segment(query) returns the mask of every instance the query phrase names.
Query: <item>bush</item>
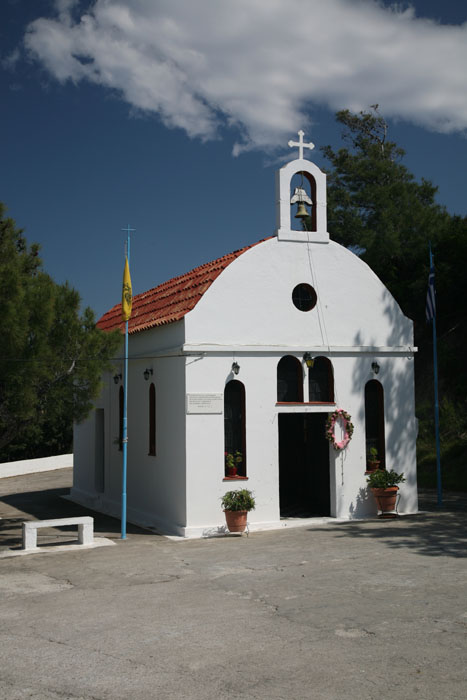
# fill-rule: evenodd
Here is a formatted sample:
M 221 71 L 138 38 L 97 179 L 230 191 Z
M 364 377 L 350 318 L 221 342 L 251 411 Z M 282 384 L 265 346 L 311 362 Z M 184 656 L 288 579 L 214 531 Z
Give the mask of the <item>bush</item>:
M 389 471 L 379 469 L 373 472 L 368 476 L 367 481 L 368 485 L 372 488 L 386 488 L 395 486 L 399 483 L 404 482 L 405 480 L 403 473 L 399 474 L 393 470 Z
M 223 510 L 236 511 L 249 511 L 255 509 L 255 500 L 251 492 L 246 489 L 230 491 L 225 493 L 221 500 Z

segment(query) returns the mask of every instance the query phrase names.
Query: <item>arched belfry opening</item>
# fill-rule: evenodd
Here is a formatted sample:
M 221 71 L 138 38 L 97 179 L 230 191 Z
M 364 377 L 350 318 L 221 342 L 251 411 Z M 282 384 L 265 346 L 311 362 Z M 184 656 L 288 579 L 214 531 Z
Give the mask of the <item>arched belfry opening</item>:
M 290 203 L 291 229 L 298 231 L 316 231 L 317 220 L 316 219 L 316 180 L 311 174 L 305 171 L 296 172 L 291 178 L 290 199 Z
M 276 232 L 279 240 L 287 240 L 311 242 L 329 243 L 329 236 L 327 229 L 326 198 L 326 175 L 312 162 L 304 157 L 304 151 L 313 149 L 314 145 L 303 141 L 304 131 L 299 131 L 299 141 L 289 141 L 289 147 L 298 147 L 299 153 L 299 158 L 289 162 L 276 173 Z M 300 214 L 297 221 L 296 213 Z

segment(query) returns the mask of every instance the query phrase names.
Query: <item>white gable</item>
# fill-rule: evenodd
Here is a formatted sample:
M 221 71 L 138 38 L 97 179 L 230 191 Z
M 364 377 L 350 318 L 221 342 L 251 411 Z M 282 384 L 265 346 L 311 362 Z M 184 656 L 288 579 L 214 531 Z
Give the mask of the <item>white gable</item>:
M 354 254 L 338 244 L 300 243 L 272 238 L 252 248 L 229 265 L 211 286 L 197 305 L 185 318 L 186 343 L 195 343 L 244 346 L 280 346 L 285 348 L 322 347 L 398 347 L 412 345 L 412 323 L 403 314 L 392 296 L 368 266 Z M 318 301 L 314 309 L 304 312 L 297 309 L 292 302 L 292 290 L 302 282 L 311 285 L 317 293 Z

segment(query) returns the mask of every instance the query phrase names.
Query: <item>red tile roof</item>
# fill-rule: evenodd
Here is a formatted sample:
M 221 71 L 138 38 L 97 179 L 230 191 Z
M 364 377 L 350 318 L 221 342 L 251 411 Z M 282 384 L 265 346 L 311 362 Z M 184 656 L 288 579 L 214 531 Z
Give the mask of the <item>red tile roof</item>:
M 208 263 L 202 265 L 178 277 L 172 279 L 154 288 L 133 297 L 132 312 L 128 325 L 130 334 L 178 321 L 194 308 L 203 295 L 214 281 L 228 265 L 245 252 L 263 241 L 252 244 Z M 120 328 L 123 332 L 125 326 L 121 316 L 121 302 L 103 315 L 97 323 L 97 327 L 103 330 L 108 331 Z

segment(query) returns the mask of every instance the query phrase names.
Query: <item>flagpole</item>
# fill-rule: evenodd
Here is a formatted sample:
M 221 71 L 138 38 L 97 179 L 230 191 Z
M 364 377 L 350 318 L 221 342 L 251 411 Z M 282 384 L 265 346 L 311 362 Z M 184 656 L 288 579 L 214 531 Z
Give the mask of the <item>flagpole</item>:
M 434 385 L 435 421 L 436 458 L 437 468 L 437 505 L 441 508 L 443 504 L 442 495 L 441 462 L 440 455 L 440 442 L 439 419 L 438 375 L 437 358 L 437 344 L 436 321 L 436 307 L 434 307 L 432 318 L 433 342 Z M 434 273 L 433 256 L 430 243 L 429 254 L 430 252 L 430 275 Z
M 124 391 L 123 412 L 122 441 L 123 458 L 122 475 L 121 519 L 121 539 L 127 539 L 126 527 L 127 521 L 127 468 L 128 446 L 127 414 L 128 396 L 128 319 L 125 319 L 125 326 L 124 353 L 124 378 L 123 387 Z M 127 232 L 126 249 L 126 257 L 129 267 L 130 261 L 130 231 L 134 230 L 128 224 L 127 229 L 121 229 Z

